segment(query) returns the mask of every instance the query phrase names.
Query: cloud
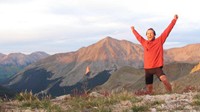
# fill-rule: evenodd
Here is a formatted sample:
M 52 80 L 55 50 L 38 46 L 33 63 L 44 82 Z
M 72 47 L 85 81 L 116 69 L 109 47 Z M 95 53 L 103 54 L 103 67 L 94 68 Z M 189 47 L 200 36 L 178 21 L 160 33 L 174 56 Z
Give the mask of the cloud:
M 167 27 L 176 12 L 179 16 L 179 19 L 174 29 L 170 35 L 168 42 L 174 42 L 178 45 L 182 45 L 182 43 L 191 43 L 200 41 L 197 37 L 200 26 L 198 11 L 199 9 L 197 1 L 178 0 L 174 1 L 170 0 L 166 1 L 152 0 L 153 1 L 139 0 L 123 0 L 125 1 L 117 0 L 94 0 L 96 1 L 88 0 L 39 0 L 0 0 L 0 16 L 1 14 L 0 23 L 1 27 L 0 28 L 0 47 L 5 51 L 10 49 L 23 50 L 24 46 L 31 46 L 30 53 L 39 48 L 45 48 L 41 50 L 50 52 L 54 52 L 58 51 L 63 52 L 77 49 L 89 45 L 93 42 L 95 42 L 107 36 L 119 39 L 126 39 L 136 43 L 137 41 L 130 31 L 130 26 L 134 25 L 138 31 L 145 37 L 146 28 L 153 27 L 159 35 Z M 53 45 L 55 49 L 52 48 Z M 183 38 L 188 37 L 190 38 Z

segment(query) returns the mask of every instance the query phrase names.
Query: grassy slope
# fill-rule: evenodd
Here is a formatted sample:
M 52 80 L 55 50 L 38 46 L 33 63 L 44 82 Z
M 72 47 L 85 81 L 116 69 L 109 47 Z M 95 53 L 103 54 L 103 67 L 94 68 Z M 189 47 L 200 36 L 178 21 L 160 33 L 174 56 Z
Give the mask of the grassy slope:
M 125 66 L 114 72 L 112 74 L 108 81 L 101 86 L 101 88 L 105 89 L 106 90 L 113 90 L 125 88 L 130 85 L 135 83 L 136 82 L 142 77 L 144 73 L 143 74 L 143 69 L 136 69 L 132 67 L 126 66 Z
M 122 68 L 113 73 L 107 82 L 98 88 L 100 88 L 106 90 L 110 90 L 123 89 L 121 88 L 131 91 L 136 91 L 144 88 L 145 90 L 145 85 L 144 70 L 142 69 L 136 69 L 132 67 L 122 67 Z M 181 80 L 181 79 L 189 74 L 191 70 L 195 65 L 196 64 L 178 63 L 172 63 L 168 65 L 165 65 L 163 69 L 168 78 L 171 83 L 175 81 L 177 82 L 184 83 L 185 83 L 185 80 Z M 156 76 L 154 76 L 154 89 L 159 93 L 166 92 L 164 87 L 162 83 L 160 82 Z M 173 89 L 175 90 L 174 92 L 178 91 L 177 89 Z M 175 85 L 174 88 L 176 88 Z M 189 79 L 192 80 L 194 79 Z M 191 80 L 190 82 L 192 82 Z
M 184 92 L 193 91 L 195 90 L 200 91 L 200 86 L 199 88 L 200 82 L 200 71 L 197 71 L 197 72 L 190 74 L 187 75 L 173 82 L 173 84 L 175 91 L 180 92 Z

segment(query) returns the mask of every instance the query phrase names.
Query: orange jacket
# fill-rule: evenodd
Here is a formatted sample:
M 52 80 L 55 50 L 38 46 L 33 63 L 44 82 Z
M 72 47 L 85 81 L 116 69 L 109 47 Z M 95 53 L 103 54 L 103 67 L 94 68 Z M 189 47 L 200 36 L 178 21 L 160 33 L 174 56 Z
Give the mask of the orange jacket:
M 176 21 L 174 18 L 171 22 L 161 35 L 157 38 L 151 41 L 146 40 L 134 29 L 132 29 L 132 31 L 135 36 L 139 42 L 140 42 L 144 49 L 144 68 L 147 69 L 159 67 L 163 66 L 163 60 L 164 62 L 163 55 L 163 45 L 166 39 L 174 26 L 176 22 Z

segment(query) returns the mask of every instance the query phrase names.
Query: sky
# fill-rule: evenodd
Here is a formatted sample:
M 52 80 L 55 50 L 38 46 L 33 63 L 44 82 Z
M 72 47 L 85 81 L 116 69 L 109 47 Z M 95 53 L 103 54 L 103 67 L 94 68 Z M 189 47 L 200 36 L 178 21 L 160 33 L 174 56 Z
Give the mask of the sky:
M 63 53 L 75 51 L 82 47 L 86 47 L 95 43 L 108 36 L 121 40 L 127 40 L 137 44 L 138 42 L 132 33 L 130 27 L 134 26 L 137 31 L 146 39 L 146 30 L 151 27 L 155 30 L 158 37 L 168 25 L 174 17 L 176 13 L 179 17 L 176 24 L 170 34 L 164 45 L 165 49 L 184 46 L 190 44 L 200 43 L 200 16 L 199 12 L 200 8 L 197 0 L 0 0 L 0 53 L 6 54 L 19 52 L 27 54 L 38 51 L 43 51 L 50 54 Z

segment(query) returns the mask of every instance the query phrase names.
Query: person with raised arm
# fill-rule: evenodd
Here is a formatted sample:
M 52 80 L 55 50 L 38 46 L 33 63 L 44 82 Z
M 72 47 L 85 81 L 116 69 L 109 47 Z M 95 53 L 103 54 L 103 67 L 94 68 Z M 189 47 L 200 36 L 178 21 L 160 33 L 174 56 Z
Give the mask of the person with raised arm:
M 172 87 L 167 78 L 165 74 L 162 69 L 163 67 L 164 60 L 163 57 L 163 45 L 166 39 L 169 35 L 175 24 L 178 18 L 178 15 L 174 15 L 174 17 L 171 22 L 161 35 L 156 38 L 155 39 L 156 33 L 153 28 L 149 28 L 146 32 L 146 34 L 147 40 L 142 37 L 135 29 L 134 26 L 131 26 L 132 33 L 135 35 L 136 39 L 140 42 L 143 47 L 144 51 L 144 62 L 145 80 L 147 92 L 148 94 L 152 94 L 153 92 L 153 75 L 155 75 L 160 79 L 158 80 L 162 81 L 167 91 L 172 92 Z

